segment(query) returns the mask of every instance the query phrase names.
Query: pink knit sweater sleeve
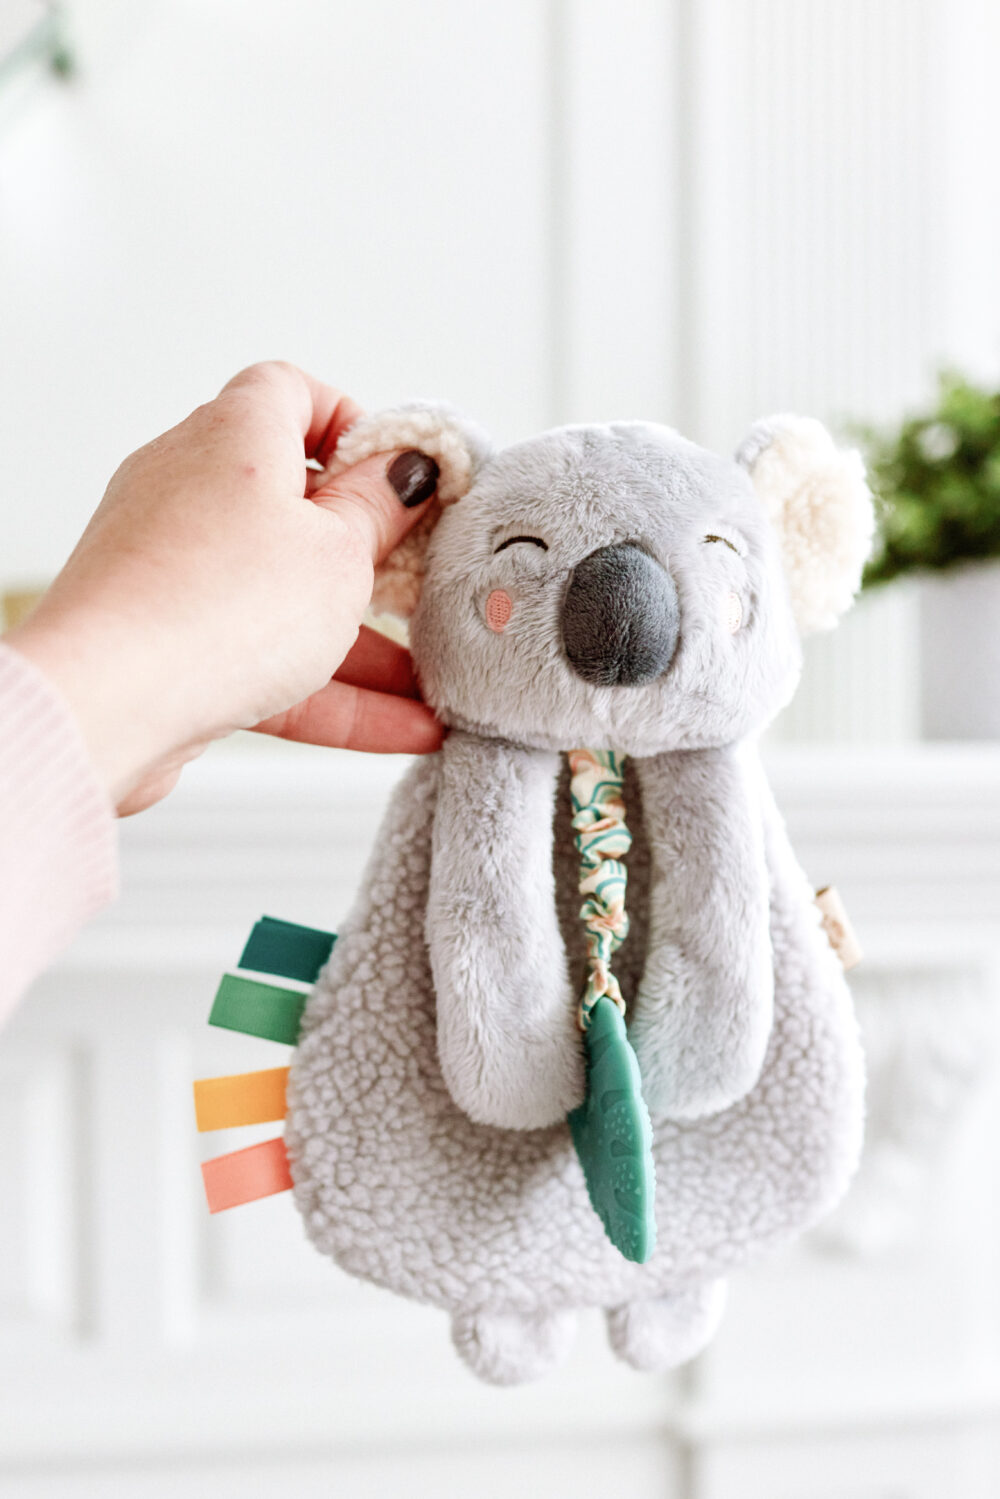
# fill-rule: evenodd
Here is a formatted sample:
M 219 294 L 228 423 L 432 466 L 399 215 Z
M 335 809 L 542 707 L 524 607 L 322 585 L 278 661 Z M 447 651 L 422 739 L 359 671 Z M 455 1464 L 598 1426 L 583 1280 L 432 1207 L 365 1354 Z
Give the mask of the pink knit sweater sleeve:
M 82 736 L 67 705 L 45 677 L 13 648 L 0 642 L 0 1025 L 30 982 L 50 963 L 89 917 L 111 901 L 117 892 L 117 834 L 113 810 L 93 768 Z

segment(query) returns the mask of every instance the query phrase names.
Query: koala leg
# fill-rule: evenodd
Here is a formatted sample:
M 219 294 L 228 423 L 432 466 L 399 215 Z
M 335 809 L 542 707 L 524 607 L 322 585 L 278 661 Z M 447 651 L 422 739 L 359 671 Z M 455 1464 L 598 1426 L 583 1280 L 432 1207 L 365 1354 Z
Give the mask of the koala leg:
M 671 1296 L 629 1303 L 610 1309 L 607 1313 L 609 1343 L 616 1355 L 636 1369 L 646 1372 L 664 1372 L 685 1363 L 703 1351 L 717 1331 L 725 1305 L 726 1283 L 723 1279 L 701 1284 Z
M 552 1313 L 540 1310 L 533 1314 L 502 1312 L 456 1313 L 452 1320 L 451 1335 L 454 1346 L 465 1363 L 481 1379 L 494 1385 L 513 1385 L 539 1378 L 565 1360 L 571 1348 L 576 1328 L 576 1314 L 570 1310 Z

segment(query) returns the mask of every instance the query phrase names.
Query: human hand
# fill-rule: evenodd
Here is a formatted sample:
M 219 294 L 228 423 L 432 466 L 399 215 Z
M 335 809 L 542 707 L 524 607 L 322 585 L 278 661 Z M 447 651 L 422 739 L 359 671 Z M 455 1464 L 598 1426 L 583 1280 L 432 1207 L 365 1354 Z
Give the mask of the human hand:
M 327 483 L 306 466 L 310 457 L 326 467 L 341 434 L 361 415 L 356 403 L 288 364 L 254 365 L 232 379 L 219 396 L 124 461 L 69 560 L 33 614 L 4 639 L 37 665 L 66 698 L 78 721 L 97 769 L 121 814 L 143 809 L 170 791 L 184 765 L 215 739 L 250 726 L 296 740 L 368 750 L 419 753 L 438 748 L 443 730 L 419 698 L 407 651 L 359 624 L 372 592 L 374 568 L 423 514 L 437 478 L 436 464 L 419 454 L 370 457 Z

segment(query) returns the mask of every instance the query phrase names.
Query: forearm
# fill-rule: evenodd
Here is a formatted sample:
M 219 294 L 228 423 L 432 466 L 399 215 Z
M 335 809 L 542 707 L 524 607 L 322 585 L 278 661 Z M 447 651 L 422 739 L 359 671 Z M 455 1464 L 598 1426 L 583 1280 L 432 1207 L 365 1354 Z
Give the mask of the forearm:
M 5 1018 L 22 992 L 76 934 L 85 921 L 113 899 L 117 889 L 117 836 L 112 806 L 94 768 L 78 726 L 67 704 L 35 666 L 9 645 L 0 640 L 0 1023 Z
M 7 643 L 43 677 L 67 709 L 85 747 L 90 766 L 113 806 L 117 806 L 160 755 L 176 746 L 172 709 L 181 689 L 170 653 L 171 640 L 164 639 L 158 656 L 151 640 L 137 627 L 142 621 L 111 615 L 97 603 L 62 602 L 59 581 L 25 623 L 6 637 Z
M 673 1118 L 697 1118 L 729 1107 L 751 1089 L 760 1071 L 771 1026 L 773 995 L 773 963 L 769 934 L 769 887 L 764 855 L 763 830 L 752 764 L 739 752 L 724 750 L 665 755 L 637 761 L 652 862 L 649 946 L 632 1029 L 649 1102 L 655 1111 Z
M 444 1077 L 456 1102 L 477 1121 L 512 1128 L 536 1128 L 562 1118 L 582 1096 L 582 1057 L 564 949 L 556 915 L 551 855 L 553 802 L 559 757 L 455 733 L 446 741 L 434 827 L 432 872 L 428 903 L 427 934 L 437 999 L 439 1053 Z

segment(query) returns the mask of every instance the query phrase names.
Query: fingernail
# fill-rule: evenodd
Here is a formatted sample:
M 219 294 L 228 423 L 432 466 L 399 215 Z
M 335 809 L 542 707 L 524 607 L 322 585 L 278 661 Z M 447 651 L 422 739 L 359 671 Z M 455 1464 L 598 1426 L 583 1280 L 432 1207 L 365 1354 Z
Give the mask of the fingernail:
M 387 478 L 405 507 L 414 508 L 430 498 L 438 483 L 439 467 L 436 461 L 417 450 L 409 450 L 397 456 L 387 469 Z

